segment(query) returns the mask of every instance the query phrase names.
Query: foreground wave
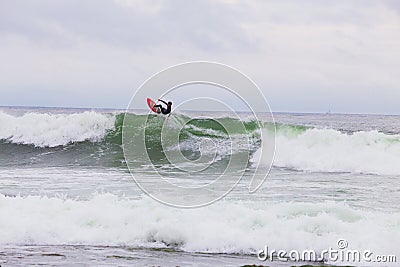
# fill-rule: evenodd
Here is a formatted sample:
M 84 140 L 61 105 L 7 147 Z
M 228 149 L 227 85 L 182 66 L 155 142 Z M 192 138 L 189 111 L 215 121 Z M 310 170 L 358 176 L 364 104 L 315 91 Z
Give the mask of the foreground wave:
M 185 210 L 166 207 L 148 198 L 138 199 L 121 198 L 111 194 L 98 194 L 87 200 L 67 199 L 52 197 L 27 196 L 8 197 L 0 194 L 0 227 L 8 231 L 0 231 L 0 244 L 94 245 L 163 248 L 171 248 L 191 252 L 254 254 L 268 244 L 270 249 L 301 250 L 312 248 L 318 251 L 331 247 L 335 248 L 338 238 L 345 238 L 352 248 L 372 250 L 376 253 L 389 253 L 400 238 L 400 213 L 385 213 L 377 211 L 365 211 L 356 209 L 341 203 L 330 202 L 314 203 L 273 203 L 240 201 L 236 202 L 221 201 L 201 209 Z
M 3 160 L 1 165 L 26 165 L 59 166 L 72 165 L 118 167 L 124 167 L 124 159 L 121 147 L 121 132 L 124 114 L 103 113 L 92 111 L 69 114 L 27 113 L 20 116 L 15 116 L 0 112 L 0 153 Z M 375 131 L 361 131 L 345 132 L 333 129 L 323 129 L 294 125 L 288 125 L 278 124 L 276 130 L 276 154 L 273 166 L 315 172 L 349 172 L 394 175 L 400 175 L 400 135 L 396 134 L 391 135 Z M 196 158 L 199 152 L 198 141 L 205 137 L 220 145 L 218 152 L 223 156 L 231 152 L 226 148 L 227 133 L 210 119 L 193 119 L 183 128 L 181 136 L 181 147 L 189 158 Z M 256 161 L 262 148 L 262 143 L 257 123 L 253 121 L 241 121 L 237 119 L 225 117 L 225 122 L 234 125 L 238 125 L 234 140 L 240 144 L 246 137 L 239 126 L 243 123 L 247 132 L 251 137 L 252 162 Z M 165 119 L 158 116 L 151 116 L 149 131 L 159 132 Z M 145 126 L 141 124 L 135 125 L 135 121 L 142 115 L 129 114 L 131 126 L 135 129 Z M 274 129 L 270 124 L 264 123 L 263 130 L 265 135 L 270 135 Z M 155 152 L 160 149 L 159 144 L 155 141 L 148 144 Z M 185 115 L 174 114 L 177 120 Z

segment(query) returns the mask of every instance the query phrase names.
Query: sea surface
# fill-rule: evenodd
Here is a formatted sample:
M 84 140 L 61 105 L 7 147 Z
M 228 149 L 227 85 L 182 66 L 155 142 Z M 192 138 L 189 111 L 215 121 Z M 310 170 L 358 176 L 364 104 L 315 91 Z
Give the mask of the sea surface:
M 335 114 L 310 114 L 274 113 L 275 127 L 261 116 L 256 123 L 243 113 L 240 118 L 216 112 L 202 113 L 198 112 L 174 113 L 167 118 L 138 111 L 127 114 L 120 110 L 0 107 L 0 266 L 50 265 L 61 266 L 232 266 L 252 265 L 285 266 L 311 264 L 307 261 L 295 262 L 275 259 L 264 262 L 257 258 L 258 252 L 268 246 L 269 250 L 301 251 L 313 249 L 318 253 L 330 248 L 338 249 L 338 240 L 346 241 L 346 249 L 372 252 L 374 256 L 394 255 L 400 262 L 400 116 Z M 133 180 L 132 175 L 150 181 L 156 181 L 162 172 L 171 183 L 187 186 L 200 186 L 212 183 L 216 175 L 223 173 L 233 155 L 240 153 L 249 152 L 243 171 L 245 176 L 225 198 L 200 208 L 176 208 L 161 203 L 146 195 Z M 138 155 L 130 166 L 123 154 L 122 133 L 124 119 L 134 132 L 146 127 L 151 136 L 158 136 L 164 126 L 174 131 L 181 121 L 189 122 L 179 128 L 179 146 L 161 147 L 158 138 L 145 140 L 152 166 Z M 276 149 L 273 165 L 265 182 L 257 192 L 249 193 L 248 184 L 257 167 L 269 170 L 268 159 L 262 157 L 261 150 L 266 149 L 263 137 L 274 134 Z M 199 158 L 212 152 L 214 156 L 209 168 L 203 171 L 187 174 L 181 172 L 165 156 L 166 151 L 179 152 L 189 161 L 196 163 Z M 355 262 L 325 260 L 313 264 L 369 266 L 396 266 L 400 263 Z M 245 133 L 238 130 L 228 134 L 213 119 L 222 121 L 234 129 L 242 124 Z M 143 124 L 143 117 L 150 118 Z

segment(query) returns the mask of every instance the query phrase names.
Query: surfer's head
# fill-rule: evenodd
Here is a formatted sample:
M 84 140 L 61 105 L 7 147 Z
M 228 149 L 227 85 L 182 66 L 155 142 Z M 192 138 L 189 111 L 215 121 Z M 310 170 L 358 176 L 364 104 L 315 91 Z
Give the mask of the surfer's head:
M 167 104 L 168 106 L 172 106 L 172 102 L 170 100 Z

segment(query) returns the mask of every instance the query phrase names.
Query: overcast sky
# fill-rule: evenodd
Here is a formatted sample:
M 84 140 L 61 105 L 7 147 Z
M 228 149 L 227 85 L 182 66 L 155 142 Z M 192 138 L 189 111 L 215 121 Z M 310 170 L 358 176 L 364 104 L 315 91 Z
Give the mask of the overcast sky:
M 0 0 L 0 105 L 15 106 L 100 107 L 125 108 L 136 89 L 153 74 L 171 65 L 194 60 L 204 60 L 220 62 L 237 68 L 253 79 L 263 91 L 274 111 L 306 112 L 377 113 L 400 114 L 400 1 L 337 0 L 333 1 L 283 1 L 258 1 L 212 0 L 208 1 L 104 0 L 83 1 L 79 0 Z

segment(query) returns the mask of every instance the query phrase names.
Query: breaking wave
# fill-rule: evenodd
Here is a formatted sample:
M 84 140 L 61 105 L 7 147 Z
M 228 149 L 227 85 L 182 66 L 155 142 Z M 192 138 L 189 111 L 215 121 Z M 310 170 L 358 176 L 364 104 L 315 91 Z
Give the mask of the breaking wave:
M 122 139 L 122 128 L 125 115 L 120 113 L 100 113 L 95 111 L 67 114 L 27 113 L 21 116 L 13 116 L 0 111 L 0 155 L 2 159 L 1 165 L 7 165 L 42 164 L 48 166 L 82 165 L 89 166 L 110 166 L 117 167 L 124 166 L 124 158 L 121 147 Z M 396 134 L 391 135 L 376 131 L 365 131 L 345 132 L 333 129 L 308 127 L 295 125 L 276 124 L 276 152 L 274 162 L 275 167 L 295 169 L 300 171 L 321 172 L 349 172 L 394 175 L 400 175 L 400 135 Z M 235 118 L 218 118 L 233 129 L 233 138 L 231 130 L 230 137 L 222 126 L 211 119 L 203 118 L 191 119 L 180 132 L 180 148 L 188 158 L 197 158 L 199 153 L 199 140 L 206 138 L 212 140 L 218 147 L 218 152 L 222 158 L 232 152 L 228 148 L 228 141 L 236 142 L 239 146 L 250 136 L 250 149 L 253 163 L 259 157 L 262 146 L 259 123 L 254 121 L 241 121 Z M 146 130 L 150 135 L 159 136 L 165 118 L 155 115 L 150 116 L 146 126 L 142 123 L 144 115 L 128 114 L 130 127 L 134 130 L 147 126 Z M 159 140 L 149 138 L 146 142 L 153 152 L 161 149 Z M 168 127 L 175 127 L 174 122 L 188 118 L 180 114 L 175 114 L 169 118 Z M 262 130 L 265 136 L 271 135 L 275 129 L 269 124 L 265 123 Z
M 362 250 L 367 249 L 377 253 L 397 253 L 396 245 L 400 236 L 399 226 L 400 214 L 358 210 L 341 203 L 330 202 L 312 203 L 295 203 L 233 202 L 221 201 L 205 208 L 191 210 L 166 207 L 148 198 L 138 199 L 119 198 L 114 194 L 97 194 L 87 200 L 66 199 L 54 197 L 26 196 L 8 197 L 0 194 L 0 228 L 8 231 L 0 231 L 0 244 L 42 244 L 57 245 L 61 244 L 82 245 L 128 246 L 132 247 L 169 248 L 191 252 L 222 253 L 235 253 L 254 254 L 268 244 L 270 249 L 303 250 L 313 248 L 318 252 L 330 247 L 337 248 L 336 243 L 339 238 L 347 239 L 350 247 Z

